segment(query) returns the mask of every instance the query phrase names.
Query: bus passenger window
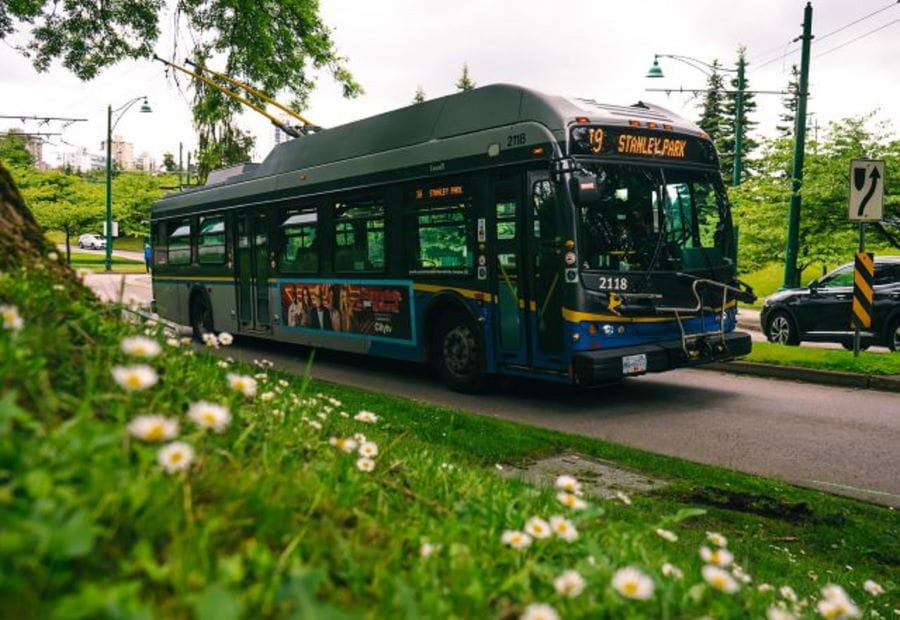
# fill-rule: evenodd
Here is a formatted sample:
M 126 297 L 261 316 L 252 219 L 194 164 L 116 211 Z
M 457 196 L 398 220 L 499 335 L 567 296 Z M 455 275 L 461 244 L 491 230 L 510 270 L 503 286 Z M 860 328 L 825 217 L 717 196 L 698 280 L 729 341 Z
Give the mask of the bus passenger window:
M 223 217 L 205 217 L 201 218 L 200 229 L 198 239 L 198 261 L 202 264 L 221 264 L 225 262 L 225 223 Z
M 315 208 L 289 211 L 281 226 L 282 234 L 282 248 L 280 254 L 280 266 L 282 271 L 291 272 L 316 273 L 319 268 L 319 262 L 317 236 L 317 212 Z
M 168 256 L 167 254 L 166 235 L 165 236 L 166 224 L 163 222 L 157 222 L 152 227 L 151 243 L 152 247 L 152 257 L 153 265 L 166 265 Z
M 439 204 L 417 205 L 412 213 L 415 241 L 413 270 L 452 270 L 468 272 L 474 264 L 471 246 L 472 241 L 468 223 L 469 203 L 458 203 L 456 204 Z
M 167 227 L 167 245 L 168 263 L 171 265 L 189 265 L 191 262 L 191 229 L 190 220 L 182 220 L 169 223 Z
M 535 238 L 545 241 L 552 241 L 556 232 L 555 211 L 555 201 L 552 183 L 548 180 L 543 180 L 534 183 L 532 196 L 533 200 L 534 216 L 533 224 L 534 228 L 533 232 Z
M 374 200 L 362 200 L 335 204 L 335 253 L 334 258 L 335 272 L 362 272 L 385 271 L 385 255 L 384 206 L 380 199 Z

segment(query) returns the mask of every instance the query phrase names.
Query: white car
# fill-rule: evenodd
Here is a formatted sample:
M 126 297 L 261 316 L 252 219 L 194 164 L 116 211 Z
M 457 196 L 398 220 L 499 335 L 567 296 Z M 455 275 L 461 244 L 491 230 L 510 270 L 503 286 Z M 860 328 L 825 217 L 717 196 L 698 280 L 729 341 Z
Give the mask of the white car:
M 106 248 L 106 239 L 100 235 L 94 234 L 82 234 L 78 240 L 78 247 L 85 249 L 92 249 L 97 250 Z

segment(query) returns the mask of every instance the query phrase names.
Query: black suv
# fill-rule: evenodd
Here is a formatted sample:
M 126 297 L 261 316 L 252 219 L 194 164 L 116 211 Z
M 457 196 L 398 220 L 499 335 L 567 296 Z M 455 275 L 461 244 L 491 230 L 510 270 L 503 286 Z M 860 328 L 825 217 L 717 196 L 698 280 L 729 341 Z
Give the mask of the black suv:
M 777 292 L 766 299 L 760 318 L 763 331 L 771 342 L 797 346 L 802 341 L 836 342 L 851 350 L 853 345 L 853 331 L 850 325 L 854 275 L 854 264 L 848 263 L 810 283 L 807 288 L 791 289 Z M 875 257 L 873 321 L 872 329 L 861 337 L 861 345 L 864 349 L 873 344 L 887 346 L 893 351 L 900 351 L 900 256 Z

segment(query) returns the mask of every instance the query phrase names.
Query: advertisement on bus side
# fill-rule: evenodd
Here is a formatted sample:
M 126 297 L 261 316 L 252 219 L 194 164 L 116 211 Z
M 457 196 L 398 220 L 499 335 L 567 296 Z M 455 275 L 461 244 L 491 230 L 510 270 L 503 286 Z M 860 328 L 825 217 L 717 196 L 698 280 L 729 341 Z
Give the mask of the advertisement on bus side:
M 410 285 L 400 283 L 384 284 L 335 282 L 283 281 L 279 284 L 284 325 L 288 328 L 308 329 L 408 341 L 413 340 L 410 299 Z

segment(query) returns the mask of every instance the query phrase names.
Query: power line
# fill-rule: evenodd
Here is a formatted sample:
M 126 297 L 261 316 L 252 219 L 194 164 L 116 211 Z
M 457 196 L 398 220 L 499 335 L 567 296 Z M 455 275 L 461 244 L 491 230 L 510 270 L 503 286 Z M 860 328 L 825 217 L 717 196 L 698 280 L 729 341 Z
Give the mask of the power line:
M 814 56 L 814 58 L 819 58 L 849 45 L 884 29 L 892 25 L 900 22 L 900 17 L 898 19 L 891 21 L 852 39 L 842 44 Z
M 887 5 L 839 28 L 817 38 L 816 42 L 820 42 L 835 34 L 844 30 L 858 23 L 876 15 L 897 5 L 900 1 L 900 0 L 896 0 Z
M 892 2 L 870 13 L 848 23 L 817 38 L 813 43 L 820 42 L 842 31 L 900 4 L 900 0 L 893 0 Z M 799 51 L 798 49 L 793 49 L 771 59 L 755 67 L 758 69 L 783 59 Z M 853 42 L 862 38 L 896 22 L 890 22 L 885 25 L 849 41 L 844 44 L 817 56 L 817 57 L 838 49 L 844 45 L 848 45 Z M 796 42 L 796 39 L 790 43 Z

